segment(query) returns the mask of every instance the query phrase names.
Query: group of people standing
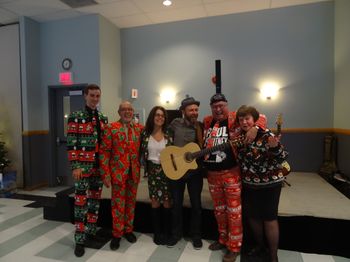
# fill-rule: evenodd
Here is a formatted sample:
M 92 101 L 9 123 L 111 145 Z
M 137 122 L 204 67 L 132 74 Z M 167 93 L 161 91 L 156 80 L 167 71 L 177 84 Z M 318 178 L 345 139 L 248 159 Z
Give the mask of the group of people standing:
M 75 183 L 75 256 L 83 256 L 85 243 L 89 241 L 99 241 L 96 235 L 96 227 L 102 184 L 112 188 L 111 205 L 112 205 L 113 237 L 109 245 L 112 250 L 118 250 L 122 236 L 131 243 L 137 242 L 137 238 L 133 233 L 133 225 L 137 188 L 140 178 L 140 167 L 143 166 L 148 181 L 149 197 L 151 201 L 151 214 L 154 233 L 154 244 L 174 247 L 183 235 L 183 219 L 182 215 L 184 192 L 187 185 L 191 206 L 190 235 L 194 249 L 202 249 L 201 226 L 202 216 L 201 197 L 204 173 L 207 178 L 218 228 L 218 240 L 209 245 L 209 250 L 220 250 L 226 248 L 227 252 L 223 257 L 224 262 L 234 262 L 241 250 L 243 236 L 242 221 L 242 210 L 245 212 L 256 241 L 256 247 L 249 251 L 248 255 L 257 256 L 262 255 L 268 250 L 271 262 L 279 261 L 277 255 L 279 232 L 277 218 L 279 198 L 284 177 L 281 171 L 281 164 L 288 155 L 280 143 L 279 138 L 266 128 L 266 118 L 253 107 L 247 106 L 240 107 L 237 112 L 229 112 L 227 98 L 222 94 L 214 94 L 210 100 L 212 115 L 204 117 L 203 123 L 198 120 L 200 102 L 191 97 L 185 98 L 181 103 L 182 117 L 169 122 L 166 110 L 160 106 L 155 106 L 149 114 L 145 126 L 133 122 L 133 108 L 130 102 L 124 101 L 119 106 L 118 112 L 120 119 L 116 122 L 107 125 L 107 118 L 96 109 L 100 99 L 101 91 L 97 85 L 89 85 L 84 92 L 86 103 L 85 109 L 71 114 L 68 120 L 68 151 Z M 194 170 L 190 170 L 178 180 L 171 180 L 165 175 L 160 162 L 160 152 L 169 145 L 182 147 L 192 142 L 197 143 L 201 149 L 209 149 L 221 144 L 227 145 L 217 150 L 211 150 L 202 158 L 196 160 L 199 167 Z M 265 249 L 265 236 L 269 248 Z M 243 138 L 243 143 L 233 142 Z

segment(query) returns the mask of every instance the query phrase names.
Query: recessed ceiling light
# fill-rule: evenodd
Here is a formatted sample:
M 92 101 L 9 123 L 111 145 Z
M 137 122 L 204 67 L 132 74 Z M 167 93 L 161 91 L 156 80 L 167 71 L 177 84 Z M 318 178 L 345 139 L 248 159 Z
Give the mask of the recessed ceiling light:
M 172 1 L 168 0 L 164 0 L 163 3 L 164 6 L 170 6 L 172 3 Z

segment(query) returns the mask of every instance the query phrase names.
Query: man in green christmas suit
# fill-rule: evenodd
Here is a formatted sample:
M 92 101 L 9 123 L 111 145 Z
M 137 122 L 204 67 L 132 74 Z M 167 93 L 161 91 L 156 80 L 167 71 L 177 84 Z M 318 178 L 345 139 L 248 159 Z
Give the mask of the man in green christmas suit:
M 76 230 L 75 233 L 75 242 L 76 244 L 74 253 L 78 257 L 84 256 L 85 251 L 84 246 L 87 240 L 92 241 L 97 241 L 96 236 L 96 224 L 98 216 L 99 205 L 103 183 L 99 171 L 99 158 L 98 154 L 101 138 L 101 134 L 108 122 L 107 117 L 96 109 L 100 101 L 101 92 L 100 87 L 94 84 L 89 84 L 84 91 L 84 96 L 86 103 L 85 109 L 71 113 L 68 119 L 67 137 L 68 157 L 71 165 L 73 178 L 75 179 L 75 194 L 74 217 Z

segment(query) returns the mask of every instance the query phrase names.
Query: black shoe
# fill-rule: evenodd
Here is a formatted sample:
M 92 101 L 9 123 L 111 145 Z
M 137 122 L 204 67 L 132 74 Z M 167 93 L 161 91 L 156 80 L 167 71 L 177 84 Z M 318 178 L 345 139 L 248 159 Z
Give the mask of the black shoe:
M 165 241 L 164 240 L 164 236 L 161 234 L 154 234 L 153 241 L 156 245 L 163 245 Z
M 212 244 L 210 244 L 208 248 L 213 251 L 215 251 L 220 250 L 225 248 L 225 245 L 220 243 L 219 241 L 217 241 L 213 242 Z
M 235 262 L 237 257 L 238 257 L 239 253 L 237 252 L 235 252 L 228 250 L 226 254 L 223 256 L 223 260 L 221 261 L 226 262 Z
M 110 243 L 110 249 L 113 250 L 117 250 L 120 246 L 120 240 L 122 239 L 113 237 Z
M 167 242 L 167 247 L 170 248 L 174 247 L 177 243 L 179 239 L 174 237 L 170 237 Z
M 131 243 L 135 243 L 137 240 L 136 236 L 131 232 L 127 233 L 125 233 L 124 236 L 127 241 Z
M 202 240 L 199 238 L 196 238 L 192 239 L 192 244 L 194 248 L 194 249 L 198 250 L 202 248 L 203 244 Z
M 84 245 L 82 244 L 76 244 L 75 248 L 74 253 L 76 257 L 81 257 L 83 256 L 85 252 Z
M 252 257 L 262 257 L 267 255 L 268 254 L 268 250 L 264 247 L 259 246 L 252 248 L 247 254 L 247 256 Z

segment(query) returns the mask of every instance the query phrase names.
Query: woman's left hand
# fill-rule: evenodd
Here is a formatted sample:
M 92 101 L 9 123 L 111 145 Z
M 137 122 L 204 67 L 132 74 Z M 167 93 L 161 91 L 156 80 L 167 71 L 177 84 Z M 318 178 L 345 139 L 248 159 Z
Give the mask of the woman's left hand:
M 258 130 L 256 129 L 258 128 L 252 127 L 254 128 L 250 128 L 247 132 L 246 134 L 245 141 L 243 142 L 247 143 L 250 143 L 254 141 L 257 135 Z
M 268 146 L 271 148 L 277 147 L 279 142 L 279 137 L 274 136 L 270 136 L 269 138 L 268 136 Z

